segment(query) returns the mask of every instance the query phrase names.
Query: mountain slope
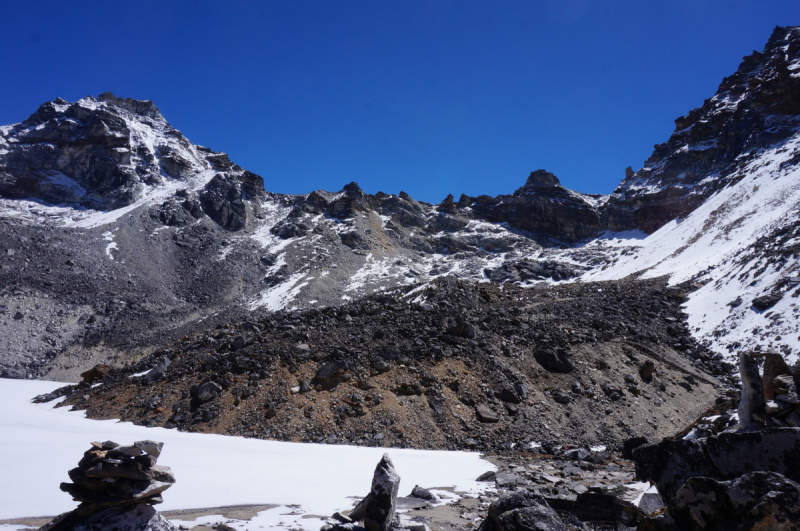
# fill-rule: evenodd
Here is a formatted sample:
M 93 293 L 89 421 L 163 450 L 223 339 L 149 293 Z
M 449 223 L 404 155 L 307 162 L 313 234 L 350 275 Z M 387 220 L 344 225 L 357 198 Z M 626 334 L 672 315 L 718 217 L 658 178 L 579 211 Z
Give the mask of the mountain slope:
M 764 51 L 746 57 L 737 72 L 723 81 L 716 95 L 676 122 L 676 130 L 638 172 L 630 172 L 611 196 L 584 195 L 564 188 L 553 174 L 538 169 L 511 195 L 446 198 L 439 206 L 416 201 L 407 194 L 367 194 L 352 182 L 337 192 L 317 191 L 297 196 L 265 192 L 262 178 L 233 164 L 225 154 L 194 145 L 166 122 L 152 102 L 117 98 L 110 94 L 69 103 L 59 99 L 45 104 L 24 123 L 0 128 L 0 273 L 0 373 L 70 379 L 98 361 L 131 361 L 183 336 L 246 318 L 259 318 L 278 310 L 334 307 L 400 286 L 423 287 L 443 277 L 535 287 L 561 282 L 669 276 L 672 284 L 706 283 L 690 295 L 686 307 L 694 336 L 706 346 L 688 348 L 684 337 L 675 337 L 673 347 L 701 360 L 746 347 L 778 348 L 794 358 L 798 353 L 795 287 L 800 108 L 800 27 L 776 28 Z

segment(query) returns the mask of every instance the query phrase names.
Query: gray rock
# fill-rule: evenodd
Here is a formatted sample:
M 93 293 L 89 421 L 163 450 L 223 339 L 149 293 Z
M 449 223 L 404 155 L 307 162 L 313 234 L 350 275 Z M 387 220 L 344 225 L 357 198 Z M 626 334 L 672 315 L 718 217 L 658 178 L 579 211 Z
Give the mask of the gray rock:
M 539 349 L 534 352 L 534 356 L 537 362 L 544 368 L 550 372 L 557 373 L 568 373 L 572 371 L 574 367 L 569 359 L 567 352 L 560 349 L 556 350 L 548 348 Z
M 541 496 L 532 491 L 526 489 L 503 496 L 495 502 L 490 505 L 487 517 L 479 527 L 479 531 L 567 531 L 568 529 L 556 513 Z
M 134 442 L 134 446 L 140 449 L 147 454 L 157 458 L 159 457 L 165 443 L 149 440 L 140 441 Z
M 740 353 L 740 364 L 741 386 L 742 393 L 738 411 L 739 423 L 741 427 L 745 429 L 756 428 L 763 426 L 766 419 L 766 402 L 765 402 L 763 385 L 756 359 L 748 353 Z
M 675 529 L 690 531 L 737 531 L 754 530 L 795 531 L 800 529 L 800 485 L 775 472 L 752 472 L 730 481 L 718 481 L 714 479 L 701 477 L 690 478 L 669 503 L 669 512 L 676 524 Z
M 502 473 L 496 475 L 495 480 L 498 487 L 505 488 L 521 485 L 528 483 L 525 479 L 518 475 L 509 473 Z
M 495 481 L 496 476 L 496 472 L 492 471 L 487 471 L 476 478 L 476 481 L 487 481 L 485 482 Z
M 197 400 L 201 403 L 207 402 L 217 397 L 222 391 L 222 387 L 215 382 L 210 381 L 201 385 L 197 388 L 196 395 Z
M 369 501 L 366 507 L 364 519 L 365 528 L 369 531 L 386 531 L 390 529 L 395 513 L 395 502 L 399 488 L 400 479 L 388 454 L 384 454 L 374 472 L 371 490 L 369 496 Z
M 166 370 L 170 364 L 170 360 L 165 356 L 160 358 L 158 362 L 153 367 L 142 379 L 142 382 L 146 385 L 151 385 L 159 381 L 164 378 Z
M 57 517 L 52 521 L 39 529 L 39 531 L 175 531 L 179 529 L 169 522 L 150 505 L 137 504 L 110 507 L 83 517 L 78 510 L 63 514 Z
M 500 418 L 498 414 L 487 405 L 485 404 L 479 404 L 475 406 L 475 408 L 477 417 L 480 422 L 487 423 L 494 423 L 498 422 Z
M 417 485 L 412 490 L 410 496 L 412 497 L 430 501 L 437 501 L 438 499 L 436 496 L 426 489 L 422 488 Z
M 638 508 L 646 515 L 650 515 L 666 507 L 661 497 L 658 493 L 644 493 L 638 504 Z
M 636 474 L 639 479 L 654 481 L 663 499 L 671 499 L 690 477 L 705 477 L 720 480 L 731 480 L 753 471 L 770 471 L 779 473 L 794 481 L 800 481 L 800 428 L 768 428 L 759 431 L 722 433 L 702 439 L 688 440 L 665 440 L 655 444 L 643 445 L 633 450 L 633 459 L 636 464 Z

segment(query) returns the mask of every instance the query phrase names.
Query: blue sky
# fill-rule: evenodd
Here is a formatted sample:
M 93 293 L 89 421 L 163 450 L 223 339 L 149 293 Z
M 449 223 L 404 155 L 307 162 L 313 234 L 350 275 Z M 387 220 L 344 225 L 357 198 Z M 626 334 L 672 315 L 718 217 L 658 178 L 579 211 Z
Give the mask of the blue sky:
M 473 2 L 468 0 L 402 1 L 301 0 L 258 2 L 163 1 L 155 2 L 7 2 L 0 17 L 0 73 L 0 124 L 21 122 L 43 102 L 60 96 L 71 101 L 110 90 L 119 96 L 153 100 L 171 124 L 196 143 L 225 152 L 238 164 L 263 176 L 268 191 L 302 193 L 321 188 L 334 191 L 355 180 L 368 192 L 407 193 L 420 200 L 439 202 L 447 193 L 471 195 L 509 193 L 522 185 L 530 171 L 542 168 L 554 172 L 565 186 L 588 193 L 610 193 L 624 176 L 624 167 L 640 168 L 655 144 L 668 140 L 676 119 L 712 96 L 723 77 L 735 71 L 743 55 L 762 49 L 775 25 L 800 25 L 800 1 L 620 1 L 570 0 Z

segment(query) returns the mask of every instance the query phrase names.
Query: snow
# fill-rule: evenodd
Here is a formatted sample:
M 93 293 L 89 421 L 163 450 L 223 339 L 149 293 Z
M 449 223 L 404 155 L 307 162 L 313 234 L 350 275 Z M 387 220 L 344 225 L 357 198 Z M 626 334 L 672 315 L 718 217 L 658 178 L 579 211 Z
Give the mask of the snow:
M 58 488 L 59 482 L 68 481 L 67 471 L 75 466 L 91 441 L 113 440 L 123 444 L 145 439 L 161 440 L 166 444 L 158 463 L 171 467 L 178 482 L 164 494 L 165 502 L 156 508 L 163 510 L 201 508 L 248 504 L 257 505 L 280 504 L 284 509 L 268 511 L 263 521 L 289 520 L 282 514 L 290 504 L 298 504 L 297 515 L 291 518 L 299 528 L 317 531 L 321 521 L 300 516 L 305 514 L 326 516 L 352 507 L 353 497 L 366 495 L 369 489 L 374 468 L 384 452 L 389 453 L 402 479 L 400 495 L 407 495 L 415 484 L 427 487 L 452 487 L 461 492 L 479 493 L 487 486 L 473 479 L 494 467 L 475 453 L 394 449 L 291 443 L 206 434 L 187 433 L 159 428 L 148 428 L 115 421 L 87 420 L 82 412 L 73 412 L 47 404 L 31 404 L 30 397 L 56 389 L 64 383 L 24 380 L 0 379 L 0 444 L 6 457 L 3 466 L 3 480 L 0 484 L 0 519 L 55 515 L 73 509 L 77 504 Z
M 299 283 L 307 274 L 304 272 L 299 272 L 289 276 L 289 278 L 276 286 L 263 291 L 248 304 L 251 311 L 263 307 L 270 311 L 277 311 L 285 307 L 299 294 L 300 290 L 308 284 L 308 281 Z
M 782 351 L 794 362 L 800 353 L 800 310 L 794 297 L 787 294 L 769 312 L 759 312 L 751 308 L 752 299 L 770 291 L 780 279 L 800 274 L 800 265 L 795 254 L 780 271 L 770 262 L 766 252 L 750 252 L 759 238 L 769 235 L 771 230 L 793 224 L 800 216 L 800 170 L 791 160 L 800 154 L 800 133 L 785 143 L 761 152 L 742 168 L 740 180 L 718 191 L 685 218 L 673 220 L 645 239 L 628 242 L 626 254 L 620 254 L 611 268 L 590 270 L 581 279 L 585 281 L 619 279 L 640 273 L 645 278 L 668 276 L 672 285 L 700 277 L 708 283 L 692 294 L 684 306 L 692 332 L 696 339 L 709 341 L 713 351 L 729 356 L 727 346 L 739 344 L 737 348 L 751 348 L 757 345 Z M 743 302 L 738 308 L 732 308 L 727 304 L 741 295 Z M 768 332 L 762 340 L 756 330 Z

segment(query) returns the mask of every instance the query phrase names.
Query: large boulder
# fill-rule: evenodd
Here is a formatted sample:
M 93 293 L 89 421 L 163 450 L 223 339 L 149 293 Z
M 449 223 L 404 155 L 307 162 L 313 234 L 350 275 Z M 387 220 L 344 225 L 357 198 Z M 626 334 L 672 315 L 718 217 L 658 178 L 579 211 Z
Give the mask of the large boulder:
M 544 368 L 550 372 L 557 373 L 570 373 L 574 368 L 568 356 L 567 352 L 561 349 L 542 348 L 535 351 L 534 356 L 537 362 Z
M 787 531 L 800 529 L 800 485 L 775 472 L 753 472 L 731 481 L 720 481 L 704 477 L 690 478 L 680 489 L 669 505 L 669 513 L 675 523 L 673 529 L 684 531 L 743 531 L 756 530 Z
M 391 529 L 396 509 L 396 503 L 400 480 L 399 475 L 396 471 L 388 454 L 384 454 L 377 466 L 374 473 L 370 492 L 353 510 L 349 516 L 353 523 L 363 520 L 366 531 L 387 531 Z M 326 526 L 323 530 L 330 529 Z
M 686 480 L 693 477 L 705 477 L 720 480 L 731 480 L 753 471 L 770 471 L 779 473 L 794 481 L 800 481 L 800 428 L 767 428 L 759 431 L 723 433 L 703 439 L 687 440 L 664 440 L 658 443 L 640 446 L 632 451 L 638 479 L 654 481 L 663 498 L 667 500 L 675 496 Z
M 558 515 L 547 503 L 544 498 L 531 490 L 525 489 L 501 497 L 495 502 L 490 505 L 487 517 L 479 527 L 479 531 L 568 531 L 567 527 L 561 520 Z

